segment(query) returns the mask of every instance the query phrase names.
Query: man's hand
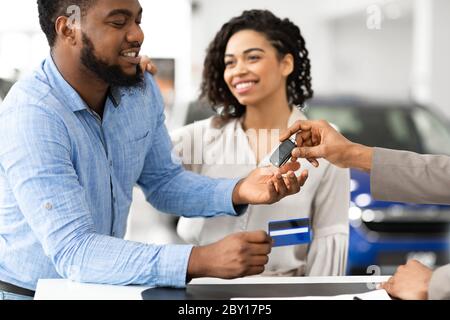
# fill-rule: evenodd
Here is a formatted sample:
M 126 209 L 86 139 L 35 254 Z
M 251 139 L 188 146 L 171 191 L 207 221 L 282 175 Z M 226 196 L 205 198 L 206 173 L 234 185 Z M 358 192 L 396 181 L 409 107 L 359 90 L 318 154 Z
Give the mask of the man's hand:
M 272 239 L 263 231 L 257 231 L 253 232 L 243 232 L 230 235 L 223 239 L 210 245 L 199 247 L 194 247 L 191 253 L 188 265 L 188 279 L 200 277 L 215 277 L 228 279 L 259 274 L 264 271 L 264 267 L 268 261 L 268 255 L 271 251 L 272 245 Z
M 300 165 L 298 162 L 289 162 L 288 164 L 278 169 L 274 167 L 270 167 L 259 168 L 251 172 L 249 176 L 238 183 L 233 192 L 233 205 L 256 204 L 272 204 L 279 201 L 284 197 L 298 193 L 308 178 L 308 170 L 303 171 L 299 177 L 296 176 L 294 172 L 300 169 Z
M 284 141 L 294 134 L 296 134 L 296 141 L 298 148 L 295 148 L 292 153 L 292 161 L 297 161 L 297 158 L 307 158 L 316 168 L 319 164 L 317 158 L 324 158 L 338 167 L 347 168 L 351 167 L 360 169 L 366 171 L 370 171 L 373 152 L 371 148 L 351 142 L 342 135 L 336 130 L 326 121 L 307 121 L 299 120 L 292 126 L 281 136 L 280 141 Z
M 405 300 L 428 300 L 428 290 L 429 284 L 432 274 L 432 270 L 415 260 L 409 260 L 406 265 L 399 266 L 394 276 L 393 276 L 379 287 L 386 290 L 392 297 Z
M 145 56 L 141 56 L 140 67 L 143 72 L 147 71 L 148 72 L 153 75 L 156 75 L 158 71 L 157 67 L 156 66 L 149 57 L 144 55 Z

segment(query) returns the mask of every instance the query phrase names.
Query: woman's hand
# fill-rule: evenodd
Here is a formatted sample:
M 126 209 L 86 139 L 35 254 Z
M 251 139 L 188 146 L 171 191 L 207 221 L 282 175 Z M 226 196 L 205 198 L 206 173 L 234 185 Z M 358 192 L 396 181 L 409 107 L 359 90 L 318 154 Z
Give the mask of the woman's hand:
M 140 66 L 142 71 L 144 72 L 146 71 L 153 75 L 156 75 L 158 71 L 157 67 L 156 66 L 148 56 L 144 55 L 140 57 L 142 58 L 141 59 Z

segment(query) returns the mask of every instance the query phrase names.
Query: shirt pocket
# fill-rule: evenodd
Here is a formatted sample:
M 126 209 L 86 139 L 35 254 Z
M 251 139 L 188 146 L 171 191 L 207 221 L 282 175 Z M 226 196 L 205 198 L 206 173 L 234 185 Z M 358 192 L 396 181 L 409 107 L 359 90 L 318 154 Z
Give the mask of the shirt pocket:
M 137 143 L 141 142 L 141 141 L 146 139 L 149 135 L 150 131 L 146 131 L 146 132 L 139 134 L 136 135 L 136 137 L 132 137 L 129 142 L 132 143 Z
M 145 162 L 145 160 L 149 146 L 150 130 L 143 133 L 137 134 L 127 142 L 123 146 L 124 167 L 125 171 L 131 174 L 132 179 L 134 184 L 137 181 L 143 169 Z

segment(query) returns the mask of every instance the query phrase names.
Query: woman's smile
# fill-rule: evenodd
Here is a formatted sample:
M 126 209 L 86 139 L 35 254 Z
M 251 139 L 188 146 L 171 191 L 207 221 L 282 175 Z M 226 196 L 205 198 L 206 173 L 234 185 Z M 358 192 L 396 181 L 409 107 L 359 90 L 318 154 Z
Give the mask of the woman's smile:
M 236 82 L 233 86 L 235 92 L 240 95 L 243 95 L 251 92 L 253 88 L 257 85 L 258 81 L 250 81 L 246 80 L 248 81 L 242 81 Z

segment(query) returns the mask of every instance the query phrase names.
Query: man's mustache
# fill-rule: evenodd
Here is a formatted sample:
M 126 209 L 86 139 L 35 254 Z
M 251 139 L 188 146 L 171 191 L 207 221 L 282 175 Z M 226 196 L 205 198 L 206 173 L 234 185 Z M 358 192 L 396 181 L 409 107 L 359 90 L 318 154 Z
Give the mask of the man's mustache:
M 132 42 L 134 43 L 130 43 L 128 47 L 121 49 L 123 50 L 138 49 L 140 50 L 142 46 L 142 44 L 138 42 Z

